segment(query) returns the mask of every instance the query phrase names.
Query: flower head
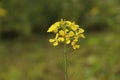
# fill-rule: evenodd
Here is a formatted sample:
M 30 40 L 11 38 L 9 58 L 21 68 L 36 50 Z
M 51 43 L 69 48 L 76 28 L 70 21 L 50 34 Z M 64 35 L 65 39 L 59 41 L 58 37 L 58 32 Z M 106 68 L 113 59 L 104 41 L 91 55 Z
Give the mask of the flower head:
M 49 39 L 49 42 L 54 44 L 53 45 L 53 46 L 57 46 L 59 43 L 60 42 L 64 42 L 66 44 L 72 44 L 70 45 L 74 48 L 72 49 L 76 49 L 80 47 L 81 46 L 77 44 L 79 38 L 85 38 L 84 33 L 83 35 L 84 29 L 80 28 L 79 25 L 75 24 L 74 22 L 68 21 L 61 19 L 61 20 L 57 22 L 50 26 L 50 27 L 47 32 L 54 32 L 52 33 L 56 34 L 55 38 L 51 39 Z

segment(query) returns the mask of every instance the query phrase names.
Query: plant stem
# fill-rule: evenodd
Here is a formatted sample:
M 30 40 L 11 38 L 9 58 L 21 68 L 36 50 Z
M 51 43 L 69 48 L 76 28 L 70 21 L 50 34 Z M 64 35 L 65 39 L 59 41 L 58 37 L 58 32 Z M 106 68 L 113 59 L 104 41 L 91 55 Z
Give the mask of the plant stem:
M 64 54 L 65 66 L 65 80 L 68 80 L 68 56 L 67 55 L 66 44 L 64 44 Z

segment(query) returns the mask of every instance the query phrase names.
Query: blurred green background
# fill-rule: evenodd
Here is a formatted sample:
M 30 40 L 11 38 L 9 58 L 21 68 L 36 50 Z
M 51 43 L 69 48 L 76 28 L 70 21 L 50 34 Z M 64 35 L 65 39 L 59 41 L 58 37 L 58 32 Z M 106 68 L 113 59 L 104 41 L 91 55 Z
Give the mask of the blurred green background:
M 65 80 L 64 77 L 65 73 L 64 72 L 63 49 L 62 45 L 57 47 L 53 47 L 48 41 L 49 38 L 51 38 L 51 34 L 46 33 L 46 32 L 50 25 L 62 18 L 67 20 L 74 21 L 78 24 L 85 29 L 85 34 L 86 38 L 79 41 L 81 48 L 77 50 L 72 50 L 71 47 L 68 47 L 69 59 L 69 76 L 70 80 L 120 80 L 120 56 L 120 36 L 119 38 L 120 30 L 120 0 L 0 0 L 0 80 Z

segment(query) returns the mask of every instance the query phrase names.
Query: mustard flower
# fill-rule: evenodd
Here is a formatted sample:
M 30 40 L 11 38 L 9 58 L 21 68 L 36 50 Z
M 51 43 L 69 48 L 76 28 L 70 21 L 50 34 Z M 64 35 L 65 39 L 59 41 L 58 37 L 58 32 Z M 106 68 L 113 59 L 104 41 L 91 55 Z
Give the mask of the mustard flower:
M 61 19 L 60 21 L 56 22 L 50 26 L 50 28 L 46 31 L 49 32 L 54 32 L 52 33 L 56 34 L 55 38 L 49 39 L 49 42 L 53 44 L 53 46 L 58 46 L 59 43 L 62 42 L 68 45 L 69 44 L 74 48 L 72 49 L 76 49 L 80 47 L 81 46 L 77 44 L 77 43 L 80 37 L 81 38 L 85 38 L 84 34 L 82 33 L 84 33 L 84 29 L 80 28 L 81 27 L 73 22 L 69 21 L 68 21 Z

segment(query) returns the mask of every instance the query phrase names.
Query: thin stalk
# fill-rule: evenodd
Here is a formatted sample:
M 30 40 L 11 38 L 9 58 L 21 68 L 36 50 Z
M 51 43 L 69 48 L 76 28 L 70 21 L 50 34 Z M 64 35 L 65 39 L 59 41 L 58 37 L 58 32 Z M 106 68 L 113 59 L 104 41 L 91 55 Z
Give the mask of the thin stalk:
M 0 28 L 2 28 L 2 21 L 0 16 Z M 0 41 L 1 39 L 1 34 L 0 36 Z M 1 29 L 0 31 L 1 33 Z
M 66 43 L 64 43 L 64 54 L 65 66 L 65 80 L 68 80 L 68 59 L 66 47 Z

